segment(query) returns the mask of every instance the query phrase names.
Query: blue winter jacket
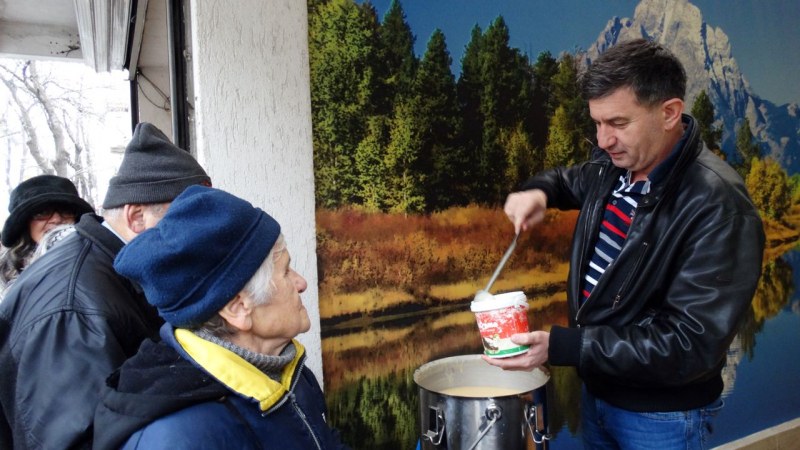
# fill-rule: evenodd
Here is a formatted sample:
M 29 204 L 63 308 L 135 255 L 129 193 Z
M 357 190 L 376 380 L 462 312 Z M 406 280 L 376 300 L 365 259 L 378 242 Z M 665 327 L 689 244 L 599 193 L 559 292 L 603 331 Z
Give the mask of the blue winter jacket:
M 145 341 L 136 356 L 124 364 L 108 381 L 108 387 L 95 416 L 95 449 L 251 449 L 310 450 L 347 449 L 339 440 L 338 434 L 327 425 L 323 393 L 313 374 L 304 366 L 305 354 L 303 346 L 296 340 L 297 356 L 284 370 L 280 384 L 237 355 L 188 331 L 165 325 L 161 331 L 163 342 Z

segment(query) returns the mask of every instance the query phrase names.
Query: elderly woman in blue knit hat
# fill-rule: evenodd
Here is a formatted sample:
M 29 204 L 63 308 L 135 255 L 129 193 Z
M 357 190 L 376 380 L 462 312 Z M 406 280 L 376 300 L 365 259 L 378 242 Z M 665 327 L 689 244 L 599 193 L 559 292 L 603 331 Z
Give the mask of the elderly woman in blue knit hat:
M 313 374 L 304 366 L 305 348 L 293 338 L 310 328 L 309 318 L 299 295 L 308 287 L 303 277 L 291 268 L 290 257 L 277 222 L 265 212 L 232 195 L 216 189 L 193 186 L 177 197 L 159 224 L 127 245 L 117 256 L 114 266 L 119 273 L 139 283 L 166 323 L 161 330 L 162 342 L 145 341 L 137 354 L 109 378 L 107 390 L 95 414 L 94 448 L 156 449 L 195 448 L 277 449 L 345 449 L 337 433 L 326 424 L 326 410 L 322 392 Z

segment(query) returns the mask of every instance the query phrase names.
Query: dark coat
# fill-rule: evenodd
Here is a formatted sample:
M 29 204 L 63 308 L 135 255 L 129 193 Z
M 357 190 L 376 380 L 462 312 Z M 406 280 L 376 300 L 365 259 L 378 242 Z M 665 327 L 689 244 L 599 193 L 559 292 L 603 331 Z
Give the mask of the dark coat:
M 137 287 L 114 271 L 112 262 L 124 243 L 101 223 L 102 219 L 92 214 L 85 214 L 76 226 L 76 231 L 28 267 L 7 293 L 0 307 L 0 448 L 12 449 L 89 447 L 91 440 L 91 424 L 105 379 L 125 360 L 135 354 L 141 342 L 148 337 L 155 337 L 162 322 Z
M 737 333 L 737 327 L 750 305 L 760 274 L 765 239 L 762 223 L 739 175 L 726 163 L 703 147 L 694 118 L 684 115 L 687 130 L 681 148 L 669 158 L 668 169 L 651 181 L 651 192 L 640 200 L 621 253 L 600 278 L 585 304 L 579 305 L 586 268 L 592 255 L 606 203 L 624 169 L 616 168 L 606 153 L 597 148 L 593 160 L 573 167 L 550 170 L 526 182 L 525 189 L 540 188 L 546 192 L 548 207 L 580 210 L 573 241 L 567 290 L 571 328 L 552 327 L 548 354 L 551 364 L 575 366 L 591 394 L 621 408 L 636 411 L 671 411 L 691 409 L 707 405 L 720 396 L 723 386 L 721 375 L 728 347 Z
M 267 395 L 259 401 L 220 382 L 188 354 L 175 339 L 174 331 L 168 324 L 162 328 L 162 342 L 145 341 L 137 355 L 126 363 L 109 380 L 104 397 L 96 412 L 94 449 L 238 449 L 323 450 L 346 449 L 335 432 L 326 423 L 326 409 L 323 394 L 313 374 L 303 363 L 306 354 L 299 344 L 297 358 L 284 373 L 280 384 L 270 380 L 263 374 L 255 376 L 257 381 L 262 376 Z M 243 369 L 250 377 L 258 369 L 241 360 L 225 364 L 225 371 L 236 386 L 248 384 L 241 375 Z M 222 348 L 209 343 L 212 353 Z

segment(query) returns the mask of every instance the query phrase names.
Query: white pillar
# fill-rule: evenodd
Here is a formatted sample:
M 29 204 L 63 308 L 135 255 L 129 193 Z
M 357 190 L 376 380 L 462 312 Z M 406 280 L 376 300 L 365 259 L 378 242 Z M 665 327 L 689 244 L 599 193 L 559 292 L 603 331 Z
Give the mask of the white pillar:
M 224 1 L 191 0 L 192 60 L 197 158 L 212 178 L 213 185 L 246 199 L 275 217 L 281 225 L 288 244 L 293 266 L 308 281 L 308 289 L 302 296 L 312 323 L 311 330 L 299 336 L 309 353 L 308 365 L 322 383 L 322 371 L 317 278 L 310 95 L 309 79 L 307 5 L 303 0 L 248 0 Z

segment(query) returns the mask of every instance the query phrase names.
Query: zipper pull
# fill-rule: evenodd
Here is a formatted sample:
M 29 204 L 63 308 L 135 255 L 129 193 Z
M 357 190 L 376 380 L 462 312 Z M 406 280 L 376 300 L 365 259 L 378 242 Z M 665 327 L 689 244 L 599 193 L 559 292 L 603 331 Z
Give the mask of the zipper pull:
M 306 420 L 306 416 L 305 414 L 300 407 L 293 392 L 291 394 L 290 392 L 290 397 L 292 404 L 302 419 Z
M 617 294 L 612 305 L 612 310 L 616 309 L 616 308 L 621 300 L 621 295 L 619 294 Z

